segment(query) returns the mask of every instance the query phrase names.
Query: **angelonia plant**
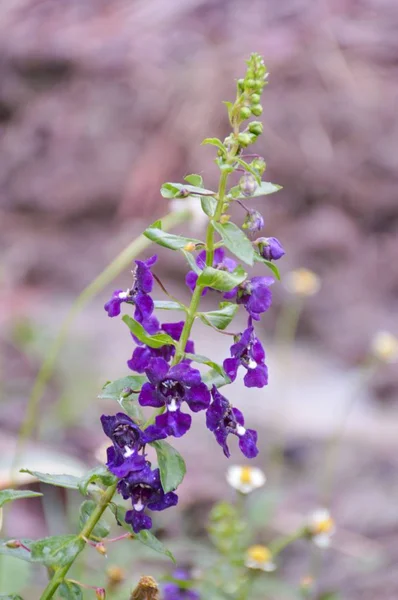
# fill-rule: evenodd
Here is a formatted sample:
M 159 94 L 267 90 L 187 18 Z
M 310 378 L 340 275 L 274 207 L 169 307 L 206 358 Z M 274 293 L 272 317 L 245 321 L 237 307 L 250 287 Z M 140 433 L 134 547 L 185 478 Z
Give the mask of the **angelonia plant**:
M 104 306 L 109 317 L 116 318 L 126 309 L 122 319 L 130 331 L 133 349 L 127 365 L 131 373 L 119 380 L 107 383 L 100 394 L 101 398 L 115 399 L 120 405 L 114 414 L 101 415 L 103 432 L 109 439 L 106 466 L 97 467 L 81 478 L 30 472 L 40 481 L 78 490 L 87 496 L 80 509 L 80 532 L 75 535 L 49 537 L 42 540 L 9 540 L 2 543 L 0 550 L 26 560 L 43 564 L 48 568 L 49 580 L 41 598 L 47 600 L 55 595 L 74 600 L 82 598 L 82 589 L 91 587 L 68 577 L 68 572 L 83 549 L 90 546 L 105 555 L 109 527 L 103 516 L 106 510 L 113 512 L 116 523 L 127 531 L 107 543 L 127 538 L 144 544 L 159 552 L 172 556 L 151 531 L 154 512 L 174 509 L 178 502 L 178 490 L 186 471 L 183 458 L 173 446 L 173 439 L 189 435 L 192 422 L 197 412 L 205 412 L 207 429 L 226 457 L 230 456 L 229 443 L 235 438 L 244 457 L 252 460 L 258 453 L 258 436 L 251 423 L 246 423 L 243 413 L 229 401 L 229 388 L 240 373 L 247 388 L 263 388 L 269 381 L 264 349 L 256 333 L 262 315 L 269 310 L 272 300 L 271 286 L 279 275 L 276 263 L 285 253 L 282 243 L 274 237 L 262 235 L 266 228 L 263 216 L 250 205 L 250 199 L 278 192 L 280 186 L 262 180 L 267 165 L 262 157 L 247 150 L 263 132 L 262 122 L 254 119 L 262 114 L 261 96 L 269 74 L 259 54 L 251 54 L 245 77 L 238 80 L 235 102 L 226 102 L 231 130 L 224 140 L 209 138 L 203 141 L 217 148 L 216 163 L 220 172 L 218 190 L 206 189 L 200 175 L 188 175 L 183 183 L 165 183 L 161 189 L 162 197 L 202 210 L 208 221 L 204 240 L 167 233 L 158 220 L 145 230 L 144 235 L 158 245 L 181 254 L 188 266 L 185 283 L 191 294 L 189 306 L 170 295 L 159 277 L 157 255 L 135 262 L 131 286 L 126 291 L 116 290 Z M 271 571 L 275 569 L 275 557 L 285 544 L 281 541 L 273 548 L 251 544 L 236 507 L 223 503 L 213 508 L 208 531 L 216 549 L 233 567 Z M 132 599 L 199 600 L 200 592 L 192 587 L 191 576 L 185 568 L 179 568 L 170 576 L 161 593 L 152 577 L 144 576 L 132 594 Z M 196 319 L 209 327 L 212 335 L 225 334 L 231 337 L 230 351 L 221 364 L 196 352 L 192 329 Z M 228 482 L 243 496 L 265 482 L 262 471 L 249 467 L 229 469 Z M 323 515 L 322 525 L 302 528 L 287 540 L 331 532 L 334 527 L 330 517 Z M 242 583 L 230 588 L 230 598 L 246 598 L 251 577 L 243 576 Z M 18 498 L 38 494 L 9 490 L 0 493 L 0 504 Z M 247 324 L 239 331 L 227 331 L 239 309 L 243 314 Z M 171 310 L 181 312 L 181 319 L 173 323 L 157 316 Z M 204 312 L 200 303 L 205 295 L 214 302 L 214 310 Z M 231 209 L 237 207 L 241 216 L 237 225 L 231 220 Z M 99 598 L 105 598 L 105 588 L 93 586 L 92 591 Z M 157 466 L 147 456 L 151 446 L 157 459 Z M 258 267 L 256 276 L 248 272 L 254 265 Z M 155 298 L 155 289 L 164 294 L 162 299 Z M 217 598 L 213 588 L 205 597 Z M 213 568 L 216 583 L 221 578 Z M 230 586 L 234 578 L 227 574 Z

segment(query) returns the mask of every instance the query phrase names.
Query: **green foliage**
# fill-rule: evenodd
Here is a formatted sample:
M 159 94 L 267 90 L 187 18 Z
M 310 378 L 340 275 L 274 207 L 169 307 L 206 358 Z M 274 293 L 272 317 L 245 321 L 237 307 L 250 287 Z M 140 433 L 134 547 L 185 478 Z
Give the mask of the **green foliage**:
M 43 494 L 27 490 L 17 490 L 7 489 L 0 491 L 0 508 L 5 504 L 12 501 L 24 498 L 39 497 Z
M 155 309 L 168 310 L 187 310 L 185 306 L 175 301 L 171 301 L 169 300 L 165 301 L 155 300 L 154 303 Z
M 117 480 L 116 476 L 111 473 L 105 466 L 101 465 L 94 468 L 81 478 L 78 485 L 79 490 L 81 494 L 86 495 L 88 491 L 89 485 L 97 482 L 101 483 L 104 487 L 108 487 L 114 484 Z
M 109 399 L 116 400 L 124 411 L 133 419 L 138 422 L 142 422 L 144 420 L 141 408 L 137 401 L 139 391 L 146 380 L 146 376 L 135 375 L 137 376 L 127 376 L 112 382 L 107 382 L 104 386 L 98 397 L 102 399 Z
M 40 562 L 46 566 L 55 568 L 64 566 L 76 558 L 85 545 L 85 541 L 74 535 L 65 535 L 63 536 L 54 536 L 41 539 L 31 543 L 31 560 L 34 562 Z
M 191 174 L 184 177 L 185 182 L 186 181 L 193 186 L 200 188 L 204 187 L 203 186 L 203 179 L 201 175 L 195 174 Z
M 257 187 L 250 196 L 251 197 L 258 197 L 266 195 L 272 194 L 284 188 L 280 185 L 274 184 L 270 182 L 260 181 Z M 233 199 L 247 199 L 249 196 L 243 195 L 239 186 L 235 186 L 230 189 L 229 194 Z
M 199 316 L 204 323 L 208 325 L 210 323 L 214 327 L 223 330 L 230 324 L 234 317 L 239 307 L 237 304 L 229 302 L 221 302 L 219 309 L 215 311 L 211 311 L 203 313 L 198 313 Z
M 0 555 L 4 555 L 17 558 L 28 562 L 32 561 L 30 552 L 22 547 L 10 547 L 6 545 L 11 540 L 4 539 L 0 539 Z M 34 541 L 30 539 L 24 538 L 17 540 L 29 549 Z
M 97 503 L 92 500 L 86 500 L 81 504 L 79 521 L 80 529 L 84 529 L 83 528 L 97 507 Z M 103 519 L 99 519 L 97 522 L 90 535 L 90 537 L 99 538 L 103 538 L 108 535 L 110 531 L 110 527 L 108 523 Z
M 190 196 L 214 196 L 215 192 L 211 191 L 200 186 L 193 185 L 189 185 L 177 183 L 171 183 L 169 182 L 164 184 L 161 188 L 161 195 L 165 198 L 169 199 L 176 198 L 186 198 Z M 190 177 L 199 178 L 199 175 L 187 176 Z M 194 180 L 199 181 L 198 178 Z
M 207 266 L 199 275 L 197 284 L 204 287 L 209 287 L 221 291 L 229 291 L 243 282 L 247 278 L 247 274 L 240 265 L 232 272 L 224 271 Z
M 217 203 L 216 199 L 212 197 L 206 196 L 202 196 L 201 199 L 201 206 L 203 211 L 207 216 L 211 218 L 214 217 L 216 209 Z
M 126 324 L 130 330 L 140 341 L 153 348 L 159 348 L 164 345 L 171 345 L 176 346 L 176 341 L 172 337 L 165 333 L 159 333 L 152 335 L 147 334 L 145 330 L 141 324 L 137 321 L 128 315 L 124 315 L 122 319 Z
M 28 469 L 21 469 L 20 472 L 23 473 L 27 473 L 33 476 L 40 481 L 47 484 L 70 489 L 78 489 L 80 479 L 74 475 L 42 473 L 37 471 L 33 471 Z
M 147 238 L 161 246 L 165 247 L 172 250 L 179 250 L 184 249 L 188 244 L 203 245 L 202 241 L 194 238 L 190 238 L 169 233 L 166 231 L 162 230 L 162 226 L 161 221 L 158 220 L 145 230 L 144 234 Z
M 184 357 L 200 364 L 203 364 L 208 366 L 220 376 L 224 379 L 225 383 L 230 383 L 230 381 L 224 370 L 222 366 L 215 362 L 205 356 L 196 354 L 186 353 Z
M 175 490 L 180 484 L 185 476 L 186 470 L 185 462 L 180 453 L 167 442 L 162 440 L 151 443 L 151 445 L 155 448 L 160 472 L 161 483 L 165 493 Z
M 65 580 L 59 587 L 58 593 L 60 597 L 66 600 L 83 600 L 83 596 L 82 589 L 80 586 L 73 582 Z
M 257 253 L 255 253 L 254 258 L 255 262 L 258 262 L 263 264 L 267 266 L 273 273 L 278 280 L 280 280 L 280 275 L 278 267 L 271 261 L 267 260 L 262 257 Z
M 247 529 L 244 522 L 240 518 L 237 508 L 227 502 L 220 502 L 214 506 L 210 514 L 208 529 L 212 542 L 220 553 L 229 557 L 230 560 L 241 562 L 244 555 L 244 550 L 247 544 Z
M 254 252 L 253 245 L 241 229 L 233 223 L 229 222 L 223 224 L 218 222 L 212 221 L 213 227 L 222 238 L 223 242 L 230 252 L 252 267 L 254 259 Z
M 221 152 L 224 156 L 226 153 L 226 149 L 223 143 L 218 138 L 212 137 L 214 138 L 207 138 L 202 141 L 202 145 L 213 145 L 217 147 Z

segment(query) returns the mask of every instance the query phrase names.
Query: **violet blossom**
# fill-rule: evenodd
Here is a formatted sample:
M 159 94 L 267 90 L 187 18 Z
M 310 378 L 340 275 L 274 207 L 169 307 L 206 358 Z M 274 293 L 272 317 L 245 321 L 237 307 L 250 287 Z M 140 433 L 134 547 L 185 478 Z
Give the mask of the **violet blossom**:
M 254 332 L 254 328 L 251 324 L 251 319 L 249 319 L 249 325 L 230 348 L 231 358 L 224 359 L 223 367 L 231 381 L 235 381 L 238 369 L 241 365 L 246 369 L 246 373 L 244 377 L 244 383 L 247 388 L 254 387 L 261 388 L 268 384 L 268 370 L 265 364 L 265 351 L 260 341 L 256 336 Z

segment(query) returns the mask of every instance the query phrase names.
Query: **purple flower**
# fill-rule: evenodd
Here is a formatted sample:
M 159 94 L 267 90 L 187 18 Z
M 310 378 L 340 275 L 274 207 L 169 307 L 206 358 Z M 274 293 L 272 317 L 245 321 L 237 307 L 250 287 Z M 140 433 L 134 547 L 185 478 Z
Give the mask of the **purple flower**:
M 107 466 L 109 470 L 119 478 L 125 477 L 130 472 L 142 469 L 146 463 L 143 451 L 145 444 L 152 440 L 129 416 L 122 413 L 118 413 L 114 416 L 101 415 L 101 420 L 102 426 L 105 433 L 112 441 L 114 445 L 107 449 Z
M 192 367 L 184 361 L 171 367 L 167 363 L 163 358 L 152 358 L 145 372 L 150 382 L 143 384 L 139 397 L 139 402 L 142 406 L 165 407 L 165 412 L 156 417 L 155 424 L 147 428 L 146 433 L 153 438 L 161 439 L 167 436 L 182 437 L 191 426 L 191 415 L 181 412 L 181 405 L 185 401 L 193 412 L 197 412 L 208 407 L 210 400 L 210 394 L 206 386 L 201 380 L 200 372 Z
M 220 394 L 214 385 L 212 391 L 213 401 L 206 413 L 206 423 L 209 430 L 213 432 L 219 445 L 222 446 L 225 455 L 229 458 L 230 452 L 227 443 L 228 434 L 233 434 L 239 437 L 239 448 L 247 458 L 253 458 L 258 454 L 258 450 L 256 446 L 257 438 L 257 432 L 251 429 L 245 429 L 244 424 L 244 418 L 242 414 L 238 409 L 233 407 L 225 397 Z
M 170 344 L 165 345 L 158 348 L 152 348 L 142 344 L 140 341 L 134 338 L 139 347 L 134 349 L 131 359 L 127 363 L 128 367 L 132 370 L 139 373 L 143 373 L 148 366 L 149 362 L 153 358 L 162 358 L 168 363 L 175 353 L 175 347 Z M 184 325 L 184 320 L 176 323 L 166 323 L 161 326 L 161 330 L 171 336 L 174 340 L 179 341 Z M 189 339 L 185 348 L 185 352 L 190 353 L 194 353 L 194 343 Z
M 186 582 L 190 580 L 190 577 L 187 571 L 183 569 L 176 569 L 172 574 L 173 578 L 178 581 L 174 582 L 170 582 L 166 583 L 163 587 L 163 600 L 200 600 L 200 595 L 198 591 L 187 587 L 181 587 L 178 585 L 179 581 Z
M 280 259 L 284 254 L 285 256 L 285 251 L 282 245 L 278 239 L 274 237 L 267 238 L 263 237 L 256 240 L 255 244 L 258 246 L 260 255 L 267 260 L 276 260 Z
M 178 503 L 178 496 L 173 492 L 169 492 L 165 494 L 161 484 L 159 469 L 151 470 L 149 462 L 139 471 L 132 472 L 126 477 L 119 482 L 118 489 L 124 499 L 131 498 L 133 509 L 126 512 L 125 519 L 127 523 L 131 524 L 134 532 L 137 533 L 144 529 L 150 529 L 152 525 L 152 519 L 144 512 L 146 508 L 155 511 L 160 511 L 175 505 Z
M 242 227 L 242 229 L 246 229 L 251 232 L 256 232 L 261 230 L 264 226 L 264 219 L 259 211 L 253 209 L 249 209 Z
M 225 250 L 222 248 L 217 248 L 214 253 L 213 266 L 214 268 L 231 272 L 236 268 L 237 264 L 234 260 L 230 258 L 225 256 Z M 186 285 L 193 291 L 194 291 L 198 277 L 198 275 L 193 271 L 189 271 L 186 276 Z M 196 263 L 201 270 L 205 269 L 206 263 L 206 251 L 202 250 L 196 258 Z M 203 294 L 207 292 L 207 288 L 203 289 Z
M 235 381 L 239 366 L 243 366 L 247 371 L 244 377 L 244 383 L 246 387 L 256 387 L 261 388 L 268 384 L 268 369 L 264 362 L 265 358 L 265 354 L 264 349 L 260 341 L 256 336 L 252 325 L 249 318 L 249 325 L 230 348 L 232 358 L 224 359 L 223 367 L 231 381 Z
M 121 290 L 116 290 L 109 301 L 103 306 L 110 317 L 114 317 L 120 314 L 121 310 L 121 304 L 125 302 L 135 305 L 135 309 L 134 318 L 143 325 L 147 332 L 151 334 L 157 332 L 159 328 L 159 324 L 156 318 L 152 315 L 154 308 L 154 304 L 152 299 L 149 294 L 152 291 L 154 279 L 150 269 L 157 259 L 156 254 L 145 261 L 135 260 L 136 267 L 134 273 L 134 282 L 132 288 L 124 292 Z
M 237 299 L 237 304 L 243 304 L 245 308 L 251 317 L 256 320 L 260 320 L 260 314 L 267 311 L 270 307 L 272 302 L 272 294 L 268 287 L 274 283 L 273 277 L 254 277 L 247 280 L 238 286 Z

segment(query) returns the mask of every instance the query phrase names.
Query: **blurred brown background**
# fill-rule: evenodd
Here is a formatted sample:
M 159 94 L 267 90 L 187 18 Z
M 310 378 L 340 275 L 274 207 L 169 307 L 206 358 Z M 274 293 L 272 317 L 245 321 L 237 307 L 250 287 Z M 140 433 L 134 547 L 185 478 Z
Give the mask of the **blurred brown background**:
M 35 374 L 48 345 L 75 296 L 144 226 L 167 211 L 167 202 L 159 196 L 159 187 L 163 181 L 179 181 L 191 171 L 203 174 L 206 187 L 213 188 L 217 180 L 213 148 L 199 146 L 203 137 L 227 135 L 228 125 L 222 101 L 235 97 L 233 81 L 244 73 L 244 60 L 253 50 L 264 55 L 271 79 L 264 93 L 264 133 L 256 149 L 267 161 L 266 179 L 283 185 L 283 191 L 256 202 L 266 218 L 266 234 L 279 237 L 288 251 L 281 266 L 282 274 L 300 265 L 313 269 L 323 281 L 319 294 L 307 303 L 300 322 L 294 375 L 290 384 L 299 396 L 289 402 L 288 429 L 300 436 L 299 448 L 311 436 L 329 435 L 337 419 L 333 399 L 350 396 L 352 374 L 367 354 L 374 332 L 384 328 L 398 334 L 398 134 L 397 108 L 398 102 L 398 5 L 395 0 L 285 0 L 125 0 L 46 0 L 1 0 L 0 9 L 0 162 L 1 282 L 3 289 L 0 314 L 3 382 L 1 422 L 6 447 L 15 437 Z M 80 458 L 90 455 L 103 438 L 92 426 L 99 413 L 92 400 L 103 381 L 125 374 L 124 362 L 131 349 L 123 327 L 107 320 L 101 306 L 109 295 L 107 290 L 75 324 L 43 403 L 47 409 L 40 423 L 40 440 L 60 446 Z M 340 499 L 349 528 L 358 520 L 358 503 L 386 481 L 396 489 L 394 420 L 398 395 L 397 365 L 380 367 L 367 384 L 368 398 L 358 413 L 360 440 L 372 439 L 375 445 L 361 451 L 361 461 L 346 458 L 343 479 L 354 490 L 356 475 L 366 467 L 370 480 L 358 484 L 355 498 Z M 372 575 L 364 591 L 349 567 L 336 566 L 352 598 L 396 598 L 398 587 L 388 582 L 389 564 L 380 576 Z M 398 521 L 389 486 L 367 505 L 371 529 L 364 532 L 372 537 L 380 517 L 387 542 Z M 188 297 L 181 283 L 185 271 L 183 262 L 166 258 L 163 266 L 169 287 Z M 286 301 L 281 285 L 275 291 L 275 312 L 263 323 L 268 335 L 273 331 L 277 308 Z M 300 419 L 300 404 L 308 391 L 307 417 Z M 322 391 L 327 388 L 331 404 L 322 405 Z M 114 287 L 128 287 L 128 273 Z M 81 417 L 81 398 L 91 407 Z M 267 392 L 274 400 L 280 389 L 269 387 Z M 355 440 L 350 457 L 359 457 Z

